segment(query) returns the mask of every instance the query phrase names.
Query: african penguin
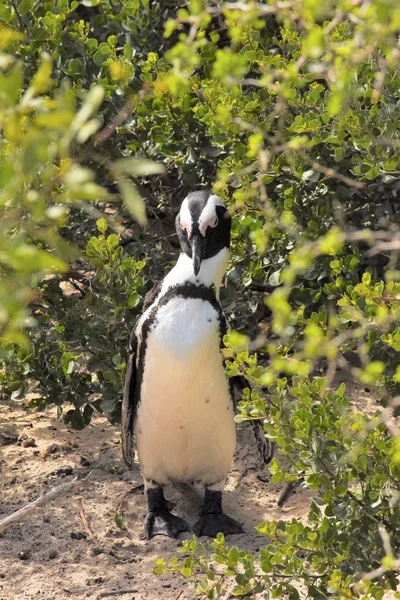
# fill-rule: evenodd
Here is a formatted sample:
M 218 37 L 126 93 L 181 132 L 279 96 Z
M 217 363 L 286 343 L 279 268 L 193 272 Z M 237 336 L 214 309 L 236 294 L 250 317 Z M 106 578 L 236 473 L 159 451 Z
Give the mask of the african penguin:
M 226 321 L 219 302 L 219 288 L 228 263 L 230 240 L 231 216 L 219 197 L 204 191 L 189 193 L 183 202 L 176 220 L 176 228 L 181 247 L 181 253 L 175 266 L 151 293 L 131 338 L 131 347 L 124 390 L 122 413 L 122 441 L 124 458 L 129 467 L 134 463 L 134 438 L 147 495 L 148 511 L 145 523 L 145 532 L 148 539 L 156 535 L 176 536 L 189 528 L 185 520 L 171 513 L 170 504 L 164 497 L 163 486 L 174 482 L 199 484 L 205 488 L 205 499 L 200 518 L 192 529 L 198 535 L 234 534 L 243 532 L 240 524 L 222 512 L 222 496 L 225 480 L 231 465 L 236 443 L 233 403 L 221 356 L 222 338 L 226 331 Z

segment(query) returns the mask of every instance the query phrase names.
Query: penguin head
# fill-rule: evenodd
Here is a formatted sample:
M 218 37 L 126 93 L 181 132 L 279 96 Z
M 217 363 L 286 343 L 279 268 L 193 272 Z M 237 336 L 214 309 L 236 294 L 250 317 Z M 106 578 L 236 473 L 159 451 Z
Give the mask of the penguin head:
M 192 258 L 194 274 L 198 274 L 203 260 L 213 257 L 225 248 L 229 248 L 230 242 L 231 218 L 229 212 L 219 197 L 207 191 L 191 192 L 184 200 L 176 219 L 176 228 L 182 250 L 186 255 Z

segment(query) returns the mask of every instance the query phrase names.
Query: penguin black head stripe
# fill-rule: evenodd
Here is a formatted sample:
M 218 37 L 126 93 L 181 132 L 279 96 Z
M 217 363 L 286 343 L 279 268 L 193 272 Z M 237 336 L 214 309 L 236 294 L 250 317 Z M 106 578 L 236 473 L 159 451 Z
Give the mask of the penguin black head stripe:
M 200 269 L 202 260 L 213 257 L 224 248 L 229 248 L 230 242 L 231 218 L 229 212 L 219 197 L 206 191 L 191 192 L 183 202 L 179 213 L 176 218 L 176 228 L 183 253 L 192 258 L 194 273 L 196 276 Z

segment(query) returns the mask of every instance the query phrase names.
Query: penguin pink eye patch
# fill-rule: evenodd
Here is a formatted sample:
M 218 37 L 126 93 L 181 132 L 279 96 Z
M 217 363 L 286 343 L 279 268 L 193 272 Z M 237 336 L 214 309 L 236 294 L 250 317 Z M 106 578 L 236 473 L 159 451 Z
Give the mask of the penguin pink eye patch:
M 207 228 L 209 227 L 214 228 L 217 226 L 218 222 L 218 217 L 214 215 L 214 216 L 211 217 L 201 222 L 199 228 L 200 233 L 205 237 Z
M 209 227 L 214 228 L 218 225 L 218 216 L 213 216 L 203 221 L 199 225 L 199 230 L 202 236 L 205 237 L 207 228 Z M 191 234 L 191 226 L 185 221 L 181 221 L 180 224 L 181 229 L 185 232 L 190 240 Z
M 191 228 L 189 224 L 185 221 L 181 221 L 180 224 L 181 229 L 186 232 L 187 235 L 190 240 L 191 232 Z

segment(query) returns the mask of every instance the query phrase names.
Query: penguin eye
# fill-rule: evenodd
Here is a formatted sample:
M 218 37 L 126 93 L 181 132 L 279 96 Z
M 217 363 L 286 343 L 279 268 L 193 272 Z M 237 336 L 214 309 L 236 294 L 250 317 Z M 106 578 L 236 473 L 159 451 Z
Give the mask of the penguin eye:
M 183 232 L 185 232 L 188 238 L 190 238 L 190 230 L 188 224 L 185 222 L 180 222 L 180 226 Z
M 217 226 L 218 222 L 218 218 L 217 216 L 213 216 L 201 222 L 200 221 L 199 228 L 200 232 L 204 237 L 206 234 L 206 230 L 207 232 L 208 227 L 213 228 Z

